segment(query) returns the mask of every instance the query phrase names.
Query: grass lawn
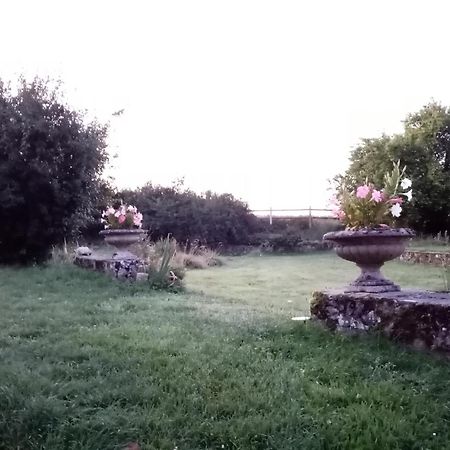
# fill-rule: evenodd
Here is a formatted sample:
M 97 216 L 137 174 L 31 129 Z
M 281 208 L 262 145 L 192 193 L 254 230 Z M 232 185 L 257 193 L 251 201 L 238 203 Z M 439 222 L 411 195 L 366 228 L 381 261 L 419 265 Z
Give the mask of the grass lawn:
M 426 239 L 415 238 L 411 241 L 410 246 L 411 250 L 429 251 L 444 252 L 450 252 L 450 244 L 442 240 L 435 240 L 430 238 Z
M 346 337 L 332 334 L 310 323 L 291 322 L 290 317 L 305 313 L 312 290 L 342 285 L 357 276 L 354 267 L 329 254 L 229 258 L 224 267 L 188 273 L 186 294 L 150 292 L 141 287 L 113 283 L 105 277 L 70 266 L 21 269 L 0 268 L 0 449 L 97 450 L 120 449 L 128 442 L 138 441 L 143 449 L 450 449 L 450 366 L 446 360 L 405 350 L 377 337 Z M 385 272 L 401 285 L 441 289 L 442 283 L 439 269 L 390 263 Z

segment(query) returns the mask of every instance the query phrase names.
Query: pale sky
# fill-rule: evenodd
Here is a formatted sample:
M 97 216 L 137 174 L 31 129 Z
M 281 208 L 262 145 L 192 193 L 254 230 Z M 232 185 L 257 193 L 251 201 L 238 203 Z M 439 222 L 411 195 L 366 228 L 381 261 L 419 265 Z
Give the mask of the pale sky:
M 68 102 L 102 121 L 111 121 L 110 152 L 118 154 L 111 171 L 119 187 L 135 187 L 149 181 L 166 185 L 180 177 L 185 177 L 185 185 L 197 191 L 229 192 L 247 201 L 253 209 L 326 207 L 327 179 L 347 168 L 349 152 L 361 137 L 375 137 L 400 131 L 405 114 L 415 111 L 432 99 L 450 106 L 449 1 L 413 0 L 266 1 L 262 0 L 100 1 L 0 0 L 2 23 L 0 30 L 0 78 L 15 79 L 19 74 L 47 76 L 62 79 Z M 125 113 L 116 119 L 110 115 L 123 107 Z

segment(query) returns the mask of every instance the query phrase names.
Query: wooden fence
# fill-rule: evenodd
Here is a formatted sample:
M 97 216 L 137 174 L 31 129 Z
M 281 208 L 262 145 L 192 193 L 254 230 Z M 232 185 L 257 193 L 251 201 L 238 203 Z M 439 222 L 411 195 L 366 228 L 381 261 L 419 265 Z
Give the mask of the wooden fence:
M 313 223 L 313 218 L 328 219 L 335 219 L 332 214 L 332 209 L 326 209 L 307 207 L 309 208 L 291 209 L 273 209 L 273 208 L 258 210 L 252 210 L 251 212 L 258 216 L 267 217 L 271 226 L 272 225 L 274 216 L 278 219 L 290 219 L 298 217 L 307 217 L 309 221 L 309 228 L 311 228 Z M 287 214 L 279 214 L 281 213 L 289 213 Z M 300 213 L 298 214 L 292 214 L 294 213 Z

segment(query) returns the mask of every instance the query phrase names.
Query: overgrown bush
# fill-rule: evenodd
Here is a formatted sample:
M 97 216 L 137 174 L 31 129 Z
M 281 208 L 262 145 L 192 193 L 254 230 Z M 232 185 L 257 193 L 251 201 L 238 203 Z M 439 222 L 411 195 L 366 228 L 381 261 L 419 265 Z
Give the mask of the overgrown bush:
M 167 237 L 164 239 L 161 238 L 156 241 L 145 241 L 135 245 L 132 250 L 144 261 L 144 264 L 156 270 L 161 264 L 161 260 L 165 252 L 169 251 L 166 245 L 170 246 L 170 251 L 171 257 L 169 267 L 179 279 L 183 279 L 186 269 L 203 269 L 208 267 L 222 265 L 223 263 L 219 257 L 217 251 L 211 249 L 196 242 L 191 245 L 179 245 L 175 239 L 169 237 L 169 244 L 167 244 Z
M 282 252 L 301 252 L 312 249 L 326 249 L 330 246 L 322 242 L 323 235 L 328 232 L 343 229 L 343 226 L 337 220 L 324 218 L 314 218 L 312 221 L 312 228 L 309 227 L 309 217 L 304 217 L 286 218 L 274 217 L 272 225 L 268 224 L 267 218 L 260 218 L 260 227 L 265 230 L 252 234 L 249 239 L 249 244 L 255 246 L 259 246 L 261 252 L 271 251 Z
M 222 265 L 223 261 L 219 258 L 218 251 L 211 249 L 206 246 L 202 245 L 196 240 L 192 245 L 187 245 L 179 246 L 178 250 L 175 255 L 175 258 L 182 266 L 187 268 L 202 269 L 209 267 Z
M 87 123 L 82 114 L 70 108 L 62 101 L 58 85 L 54 87 L 47 81 L 36 79 L 30 83 L 21 79 L 17 93 L 0 80 L 0 263 L 21 263 L 42 262 L 50 257 L 52 245 L 62 243 L 65 236 L 71 235 L 90 219 L 101 195 L 100 175 L 107 161 L 106 142 L 107 127 L 94 122 Z
M 183 187 L 182 182 L 169 187 L 165 187 L 149 183 L 143 187 L 134 191 L 128 190 L 120 192 L 116 195 L 126 203 L 135 205 L 144 215 L 143 227 L 150 230 L 152 239 L 156 240 L 166 236 L 170 233 L 178 242 L 183 242 L 197 240 L 204 244 L 214 245 L 219 243 L 230 244 L 247 243 L 249 234 L 257 230 L 257 219 L 250 211 L 247 205 L 230 194 L 216 194 L 209 192 L 199 195 Z

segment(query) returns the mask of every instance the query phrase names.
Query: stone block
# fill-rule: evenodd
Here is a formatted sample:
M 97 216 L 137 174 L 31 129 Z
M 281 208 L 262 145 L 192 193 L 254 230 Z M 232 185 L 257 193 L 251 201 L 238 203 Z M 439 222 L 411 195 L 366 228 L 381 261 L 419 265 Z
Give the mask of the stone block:
M 376 331 L 394 340 L 408 344 L 416 348 L 450 352 L 450 294 L 437 292 L 409 290 L 405 291 L 384 293 L 347 293 L 341 290 L 314 292 L 311 304 L 311 318 L 323 323 L 332 330 L 345 331 Z

